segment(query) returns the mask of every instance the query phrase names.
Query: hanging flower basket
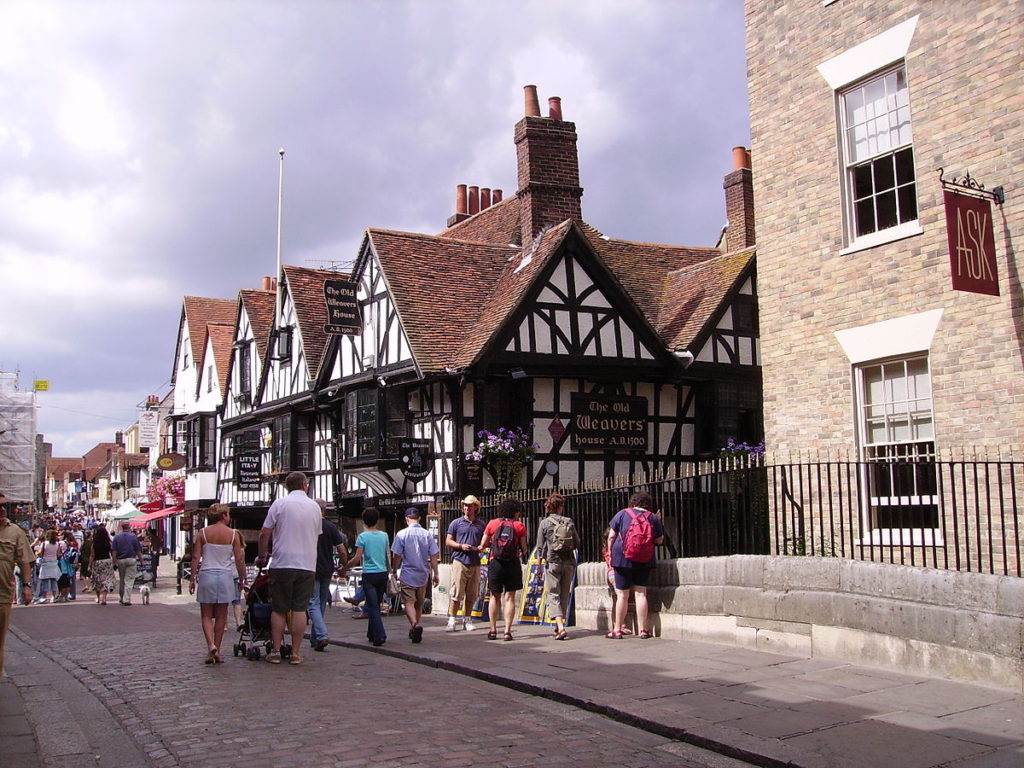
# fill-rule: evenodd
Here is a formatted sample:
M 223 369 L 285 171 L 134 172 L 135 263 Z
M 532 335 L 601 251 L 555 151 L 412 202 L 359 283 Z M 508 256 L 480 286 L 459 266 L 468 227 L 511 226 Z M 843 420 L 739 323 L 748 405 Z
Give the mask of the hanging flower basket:
M 523 428 L 508 429 L 503 427 L 494 432 L 483 430 L 476 435 L 481 439 L 475 450 L 465 455 L 466 460 L 480 463 L 491 473 L 495 481 L 495 493 L 500 495 L 509 493 L 522 487 L 523 470 L 538 448 Z

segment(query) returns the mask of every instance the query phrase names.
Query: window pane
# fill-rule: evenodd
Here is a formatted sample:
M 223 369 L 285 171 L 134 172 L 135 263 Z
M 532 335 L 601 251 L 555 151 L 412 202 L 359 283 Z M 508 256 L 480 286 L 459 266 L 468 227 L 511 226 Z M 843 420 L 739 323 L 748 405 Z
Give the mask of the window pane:
M 900 151 L 895 154 L 895 161 L 896 177 L 897 183 L 902 184 L 908 183 L 914 181 L 915 177 L 913 154 L 912 149 L 906 149 Z
M 870 198 L 856 203 L 855 208 L 857 236 L 873 233 L 876 229 L 875 225 L 873 200 Z
M 916 220 L 918 215 L 916 201 L 916 186 L 912 184 L 902 187 L 898 190 L 899 218 L 900 223 Z
M 854 192 L 854 198 L 857 200 L 870 196 L 872 192 L 872 173 L 870 164 L 866 164 L 853 169 Z
M 896 196 L 894 192 L 890 191 L 882 194 L 877 197 L 877 230 L 885 229 L 896 225 L 898 220 L 896 210 Z
M 893 188 L 895 185 L 895 179 L 893 161 L 892 157 L 885 157 L 874 162 L 872 165 L 874 175 L 875 191 L 879 192 Z

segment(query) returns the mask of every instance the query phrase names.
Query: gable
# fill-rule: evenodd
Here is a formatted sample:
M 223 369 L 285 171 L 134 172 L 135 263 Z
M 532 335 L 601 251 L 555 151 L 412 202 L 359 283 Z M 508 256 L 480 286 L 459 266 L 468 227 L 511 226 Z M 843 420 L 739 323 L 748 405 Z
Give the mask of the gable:
M 602 286 L 586 262 L 594 263 L 583 249 L 569 246 L 563 249 L 537 286 L 535 295 L 524 303 L 525 307 L 506 334 L 503 350 L 508 353 L 569 356 L 577 358 L 652 361 L 656 358 L 656 346 L 649 329 L 635 317 L 619 292 L 606 281 Z

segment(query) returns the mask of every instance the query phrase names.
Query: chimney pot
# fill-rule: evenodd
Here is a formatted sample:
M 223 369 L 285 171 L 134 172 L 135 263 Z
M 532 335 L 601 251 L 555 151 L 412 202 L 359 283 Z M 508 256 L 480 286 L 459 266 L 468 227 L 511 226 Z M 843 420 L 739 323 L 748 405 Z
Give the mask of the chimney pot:
M 549 118 L 555 120 L 562 120 L 561 98 L 556 96 L 552 97 L 549 97 L 548 101 L 549 105 Z
M 467 214 L 467 184 L 458 184 L 456 190 L 456 199 L 455 214 Z
M 539 102 L 536 85 L 524 85 L 525 111 L 525 116 L 529 117 L 533 116 L 537 117 L 541 116 Z
M 502 201 L 502 195 L 503 194 L 501 189 L 493 189 L 491 195 L 492 193 L 492 204 L 496 204 Z
M 263 276 L 262 279 L 261 289 L 264 291 L 269 291 L 273 290 L 272 285 L 272 280 L 274 279 L 269 276 Z
M 483 211 L 490 207 L 492 203 L 492 197 L 491 190 L 483 186 L 480 190 L 480 210 Z
M 471 216 L 477 214 L 480 209 L 480 202 L 479 187 L 474 185 L 468 188 L 468 212 Z
M 750 163 L 749 152 L 744 146 L 738 146 L 733 148 L 733 166 L 734 170 L 744 168 L 750 168 Z

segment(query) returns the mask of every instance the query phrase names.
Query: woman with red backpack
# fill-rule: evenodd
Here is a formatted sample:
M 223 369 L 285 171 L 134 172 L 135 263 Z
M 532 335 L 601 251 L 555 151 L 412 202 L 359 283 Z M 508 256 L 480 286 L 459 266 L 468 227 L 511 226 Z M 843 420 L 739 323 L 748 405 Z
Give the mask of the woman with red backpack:
M 610 639 L 621 639 L 632 632 L 625 626 L 631 592 L 635 597 L 638 637 L 646 640 L 653 636 L 648 622 L 649 616 L 647 589 L 650 573 L 655 564 L 654 546 L 664 542 L 664 529 L 660 519 L 653 513 L 653 498 L 648 491 L 637 491 L 630 498 L 628 507 L 618 512 L 609 524 L 608 546 L 615 575 L 615 600 L 612 628 L 605 636 Z

